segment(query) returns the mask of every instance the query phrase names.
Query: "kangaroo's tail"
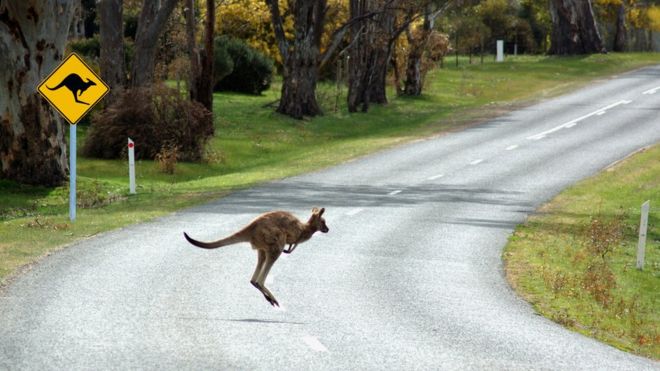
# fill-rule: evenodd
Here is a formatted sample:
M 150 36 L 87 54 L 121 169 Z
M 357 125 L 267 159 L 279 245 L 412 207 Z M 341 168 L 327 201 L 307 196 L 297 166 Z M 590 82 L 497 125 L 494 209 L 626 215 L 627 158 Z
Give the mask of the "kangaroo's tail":
M 243 231 L 241 231 L 230 236 L 220 240 L 212 242 L 204 242 L 198 241 L 190 237 L 184 231 L 184 236 L 189 243 L 198 247 L 206 249 L 212 249 L 233 244 L 241 242 L 246 242 L 250 239 L 245 237 Z
M 65 85 L 65 83 L 63 80 L 60 84 L 52 88 L 47 86 L 45 87 L 48 88 L 50 90 L 56 90 L 60 88 Z

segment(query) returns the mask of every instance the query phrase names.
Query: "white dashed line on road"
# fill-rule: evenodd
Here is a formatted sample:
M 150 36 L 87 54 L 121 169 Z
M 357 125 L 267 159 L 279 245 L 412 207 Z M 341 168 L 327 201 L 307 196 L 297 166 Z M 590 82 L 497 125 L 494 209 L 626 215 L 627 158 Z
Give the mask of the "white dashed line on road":
M 508 151 L 510 151 L 515 149 L 519 147 L 518 145 L 513 145 L 509 146 L 505 149 Z
M 347 212 L 346 211 L 346 215 L 351 216 L 355 215 L 359 213 L 365 209 L 362 208 L 355 208 L 357 209 L 353 209 Z
M 646 95 L 650 95 L 655 94 L 659 89 L 660 91 L 660 86 L 655 88 L 642 92 L 644 93 L 641 94 Z
M 396 190 L 394 191 L 393 191 L 389 193 L 388 194 L 388 195 L 393 196 L 397 194 L 402 192 L 402 190 Z
M 555 132 L 565 128 L 570 128 L 574 126 L 579 122 L 594 115 L 601 115 L 605 113 L 605 111 L 620 105 L 627 105 L 633 101 L 627 100 L 621 100 L 585 115 L 553 128 L 535 135 L 525 138 L 531 140 L 539 140 L 545 138 L 547 135 Z
M 483 159 L 477 159 L 471 162 L 470 161 L 470 165 L 476 165 L 484 161 Z
M 313 350 L 317 352 L 327 352 L 328 350 L 316 337 L 310 336 L 303 336 L 303 341 Z
M 444 176 L 444 174 L 439 174 L 432 176 L 426 179 L 429 180 L 435 180 Z

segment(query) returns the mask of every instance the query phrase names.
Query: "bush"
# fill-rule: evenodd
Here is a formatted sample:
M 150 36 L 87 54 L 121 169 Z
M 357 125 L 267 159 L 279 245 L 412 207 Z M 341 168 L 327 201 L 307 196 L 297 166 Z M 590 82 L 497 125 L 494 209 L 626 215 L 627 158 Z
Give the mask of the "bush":
M 225 73 L 227 76 L 216 75 L 218 81 L 214 87 L 214 91 L 224 90 L 240 92 L 251 94 L 259 94 L 270 87 L 273 71 L 273 61 L 241 40 L 232 38 L 225 36 L 216 37 L 214 48 L 218 52 L 214 52 L 215 62 L 215 66 L 223 66 L 224 69 L 218 68 L 220 74 Z M 227 69 L 230 65 L 234 65 L 230 72 L 226 73 Z
M 186 99 L 176 90 L 158 84 L 152 87 L 127 90 L 121 93 L 116 102 L 94 116 L 83 149 L 84 156 L 103 158 L 120 158 L 127 145 L 127 137 L 132 138 L 136 143 L 135 152 L 136 158 L 153 159 L 165 148 L 176 148 L 177 161 L 198 161 L 202 159 L 206 142 L 214 133 L 211 113 L 200 104 Z
M 68 45 L 69 50 L 76 53 L 81 56 L 85 56 L 90 58 L 95 59 L 99 58 L 100 54 L 100 43 L 98 35 L 94 35 L 94 37 L 86 39 L 82 39 L 71 41 Z
M 217 90 L 218 84 L 221 81 L 227 76 L 232 73 L 234 67 L 234 63 L 226 48 L 218 45 L 217 38 L 214 47 L 214 90 Z

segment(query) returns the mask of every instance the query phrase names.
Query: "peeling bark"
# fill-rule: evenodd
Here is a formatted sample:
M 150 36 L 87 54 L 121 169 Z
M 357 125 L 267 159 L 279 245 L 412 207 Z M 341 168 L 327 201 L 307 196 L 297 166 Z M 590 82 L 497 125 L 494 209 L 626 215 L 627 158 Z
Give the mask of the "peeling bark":
M 22 1 L 0 0 L 0 177 L 28 184 L 54 186 L 62 184 L 67 178 L 68 168 L 62 121 L 46 101 L 37 93 L 37 85 L 62 61 L 64 48 L 75 9 L 75 2 L 64 0 L 26 0 Z
M 618 52 L 622 52 L 626 50 L 627 30 L 625 22 L 626 14 L 625 1 L 622 1 L 617 10 L 617 14 L 616 27 L 614 39 L 613 51 Z
M 386 9 L 382 0 L 355 0 L 350 3 L 351 18 L 360 19 L 366 14 L 379 10 L 378 14 L 371 18 L 365 18 L 351 26 L 352 45 L 350 49 L 348 107 L 349 112 L 355 112 L 359 110 L 366 113 L 371 103 L 382 104 L 387 104 L 386 87 L 387 69 L 391 55 L 391 51 L 394 40 L 394 29 L 395 15 L 392 9 Z
M 124 48 L 123 47 L 123 0 L 100 0 L 97 4 L 97 9 L 99 17 L 100 41 L 100 67 L 101 77 L 105 83 L 109 86 L 110 90 L 105 98 L 105 107 L 109 106 L 120 96 L 125 84 Z
M 551 47 L 549 53 L 557 55 L 570 55 L 606 52 L 600 35 L 597 27 L 591 3 L 591 0 L 550 0 L 550 10 L 553 27 L 551 35 Z
M 269 7 L 276 37 L 283 61 L 283 82 L 280 102 L 277 112 L 299 119 L 305 116 L 315 116 L 322 113 L 316 98 L 315 91 L 318 78 L 318 71 L 321 60 L 320 45 L 324 25 L 327 0 L 296 1 L 291 10 L 294 16 L 295 35 L 292 41 L 287 40 L 284 34 L 278 0 L 265 0 Z
M 140 87 L 149 85 L 153 82 L 157 44 L 159 38 L 169 17 L 178 1 L 179 0 L 162 0 L 158 1 L 145 1 L 140 14 L 134 47 L 135 53 L 131 71 L 131 87 Z

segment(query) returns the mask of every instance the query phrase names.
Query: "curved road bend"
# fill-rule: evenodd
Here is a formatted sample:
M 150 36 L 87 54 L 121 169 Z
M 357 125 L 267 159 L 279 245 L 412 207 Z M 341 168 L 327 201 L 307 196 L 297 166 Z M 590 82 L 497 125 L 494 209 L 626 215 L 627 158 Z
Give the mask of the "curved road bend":
M 215 202 L 81 242 L 47 258 L 0 293 L 0 369 L 42 370 L 47 369 L 313 369 L 480 369 L 527 370 L 531 369 L 660 370 L 660 363 L 623 352 L 570 331 L 538 315 L 507 286 L 500 253 L 514 227 L 558 191 L 592 174 L 641 147 L 660 142 L 660 65 L 625 74 L 559 98 L 549 100 L 463 131 L 394 148 L 336 167 L 239 192 Z M 288 209 L 305 219 L 313 206 L 325 206 L 330 233 L 316 236 L 276 263 L 267 284 L 283 307 L 274 310 L 249 283 L 257 258 L 246 244 L 210 251 L 193 248 L 181 237 L 184 230 L 197 239 L 212 240 L 231 233 L 262 212 L 274 209 Z

